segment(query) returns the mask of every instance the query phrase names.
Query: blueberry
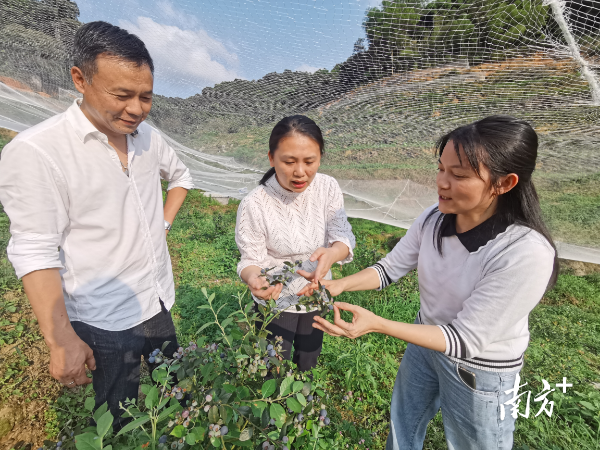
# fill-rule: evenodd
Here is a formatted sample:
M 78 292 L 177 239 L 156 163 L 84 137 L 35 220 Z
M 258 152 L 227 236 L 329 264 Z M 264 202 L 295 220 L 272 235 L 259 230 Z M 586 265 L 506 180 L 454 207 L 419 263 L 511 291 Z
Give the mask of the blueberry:
M 263 442 L 262 446 L 263 450 L 264 448 L 265 450 L 269 448 L 269 444 L 270 445 L 268 441 L 264 441 L 266 442 Z
M 148 360 L 149 363 L 153 363 L 155 362 L 155 358 L 154 356 L 150 356 Z
M 320 412 L 320 416 L 326 417 L 327 415 L 327 411 L 324 409 L 323 408 Z
M 328 304 L 329 310 L 333 310 L 334 309 L 332 304 L 330 304 L 329 306 Z
M 56 445 L 57 448 L 62 446 L 63 442 L 62 444 L 62 441 L 58 441 Z
M 268 352 L 268 356 L 270 357 L 274 357 L 276 354 L 275 350 L 269 350 Z
M 330 419 L 329 417 L 325 417 L 324 422 L 325 425 L 329 425 L 330 423 Z
M 269 344 L 267 347 L 267 349 L 268 351 L 273 350 L 273 345 Z
M 167 437 L 166 435 L 162 435 L 159 439 L 159 444 L 165 444 L 167 441 Z
M 275 421 L 276 423 L 275 419 L 271 418 L 270 420 L 270 424 L 273 425 L 275 425 Z
M 285 435 L 282 439 L 282 440 L 283 443 L 287 443 L 289 440 L 290 439 L 286 436 Z
M 306 400 L 310 402 L 313 401 L 313 397 L 312 395 L 308 395 L 306 399 Z
M 299 422 L 303 420 L 304 417 L 302 413 L 301 413 L 299 414 L 298 414 L 297 418 Z
M 159 354 L 160 353 L 160 349 L 156 348 L 158 349 L 155 349 L 151 354 L 151 356 L 155 356 Z
M 228 432 L 228 427 L 226 426 L 222 426 L 220 430 L 222 436 L 225 436 Z
M 220 356 L 223 360 L 226 356 L 226 354 L 225 353 L 221 353 Z
M 290 449 L 286 446 L 284 446 L 283 445 L 282 450 L 288 450 Z

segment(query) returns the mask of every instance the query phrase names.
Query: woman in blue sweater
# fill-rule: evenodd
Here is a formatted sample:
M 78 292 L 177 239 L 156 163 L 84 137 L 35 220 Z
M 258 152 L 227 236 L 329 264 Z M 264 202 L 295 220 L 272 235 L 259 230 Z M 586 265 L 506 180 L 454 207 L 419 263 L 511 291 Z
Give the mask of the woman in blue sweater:
M 378 332 L 409 342 L 397 375 L 392 399 L 390 431 L 386 449 L 422 449 L 428 423 L 441 407 L 447 443 L 450 449 L 512 449 L 515 417 L 510 406 L 515 379 L 523 365 L 523 355 L 529 343 L 528 315 L 556 279 L 558 267 L 554 243 L 542 219 L 539 201 L 531 178 L 537 162 L 538 136 L 528 123 L 508 116 L 492 116 L 450 132 L 438 142 L 439 165 L 437 179 L 439 203 L 428 209 L 419 217 L 392 251 L 375 265 L 340 280 L 322 281 L 335 297 L 342 292 L 384 288 L 417 267 L 419 280 L 421 308 L 414 324 L 395 322 L 380 317 L 361 307 L 341 302 L 334 304 L 334 324 L 317 316 L 313 325 L 331 335 L 355 338 L 370 332 Z M 353 312 L 352 324 L 342 321 L 340 310 Z

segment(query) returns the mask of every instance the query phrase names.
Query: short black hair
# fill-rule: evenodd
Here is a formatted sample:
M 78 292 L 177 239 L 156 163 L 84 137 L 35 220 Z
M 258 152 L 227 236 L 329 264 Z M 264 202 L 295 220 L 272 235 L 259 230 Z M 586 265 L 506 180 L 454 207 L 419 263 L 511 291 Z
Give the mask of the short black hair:
M 94 21 L 82 25 L 75 34 L 73 53 L 73 65 L 81 70 L 87 82 L 91 84 L 93 75 L 97 72 L 96 58 L 103 53 L 135 63 L 138 67 L 147 65 L 154 74 L 154 67 L 152 59 L 143 41 L 138 37 L 119 27 L 103 21 Z

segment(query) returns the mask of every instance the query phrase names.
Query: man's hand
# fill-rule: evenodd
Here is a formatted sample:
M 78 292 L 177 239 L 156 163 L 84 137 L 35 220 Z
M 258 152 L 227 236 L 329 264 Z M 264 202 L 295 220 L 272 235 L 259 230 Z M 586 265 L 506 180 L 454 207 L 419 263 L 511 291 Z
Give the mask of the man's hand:
M 83 385 L 91 383 L 92 379 L 87 377 L 85 368 L 86 366 L 91 370 L 96 370 L 96 364 L 91 348 L 73 332 L 73 335 L 67 344 L 55 344 L 50 347 L 50 358 L 49 371 L 51 376 L 67 387 L 71 388 L 79 385 Z
M 264 276 L 260 276 L 259 274 L 254 273 L 247 279 L 247 284 L 251 292 L 254 296 L 263 300 L 268 300 L 270 299 L 277 300 L 283 288 L 283 284 L 280 283 L 270 287 L 269 283 Z
M 91 379 L 86 376 L 85 365 L 91 370 L 95 370 L 96 366 L 92 350 L 78 336 L 73 329 L 66 311 L 59 269 L 44 269 L 29 273 L 22 278 L 24 288 L 39 323 L 40 329 L 50 350 L 51 355 L 49 369 L 51 375 L 67 387 L 91 383 Z

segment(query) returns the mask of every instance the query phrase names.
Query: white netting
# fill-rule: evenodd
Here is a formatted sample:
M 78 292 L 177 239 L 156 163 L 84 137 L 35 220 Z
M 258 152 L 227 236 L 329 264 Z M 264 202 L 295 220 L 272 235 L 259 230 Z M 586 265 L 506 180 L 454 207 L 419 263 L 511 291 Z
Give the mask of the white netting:
M 0 0 L 0 126 L 20 131 L 64 109 L 76 96 L 69 78 L 69 46 L 80 21 L 107 20 L 139 35 L 147 45 L 156 63 L 156 95 L 150 121 L 165 134 L 192 171 L 197 187 L 215 195 L 240 198 L 253 188 L 267 166 L 266 154 L 269 133 L 275 122 L 288 114 L 301 113 L 313 117 L 325 132 L 327 155 L 321 170 L 336 177 L 345 192 L 348 214 L 406 227 L 427 206 L 436 201 L 435 164 L 430 151 L 437 137 L 455 127 L 491 114 L 505 113 L 526 119 L 534 125 L 541 138 L 539 162 L 535 177 L 546 217 L 565 257 L 600 263 L 600 81 L 600 1 L 510 0 L 370 1 L 342 2 L 330 0 L 259 1 L 255 0 L 207 2 L 152 0 L 146 2 L 82 0 L 76 4 L 67 0 Z

